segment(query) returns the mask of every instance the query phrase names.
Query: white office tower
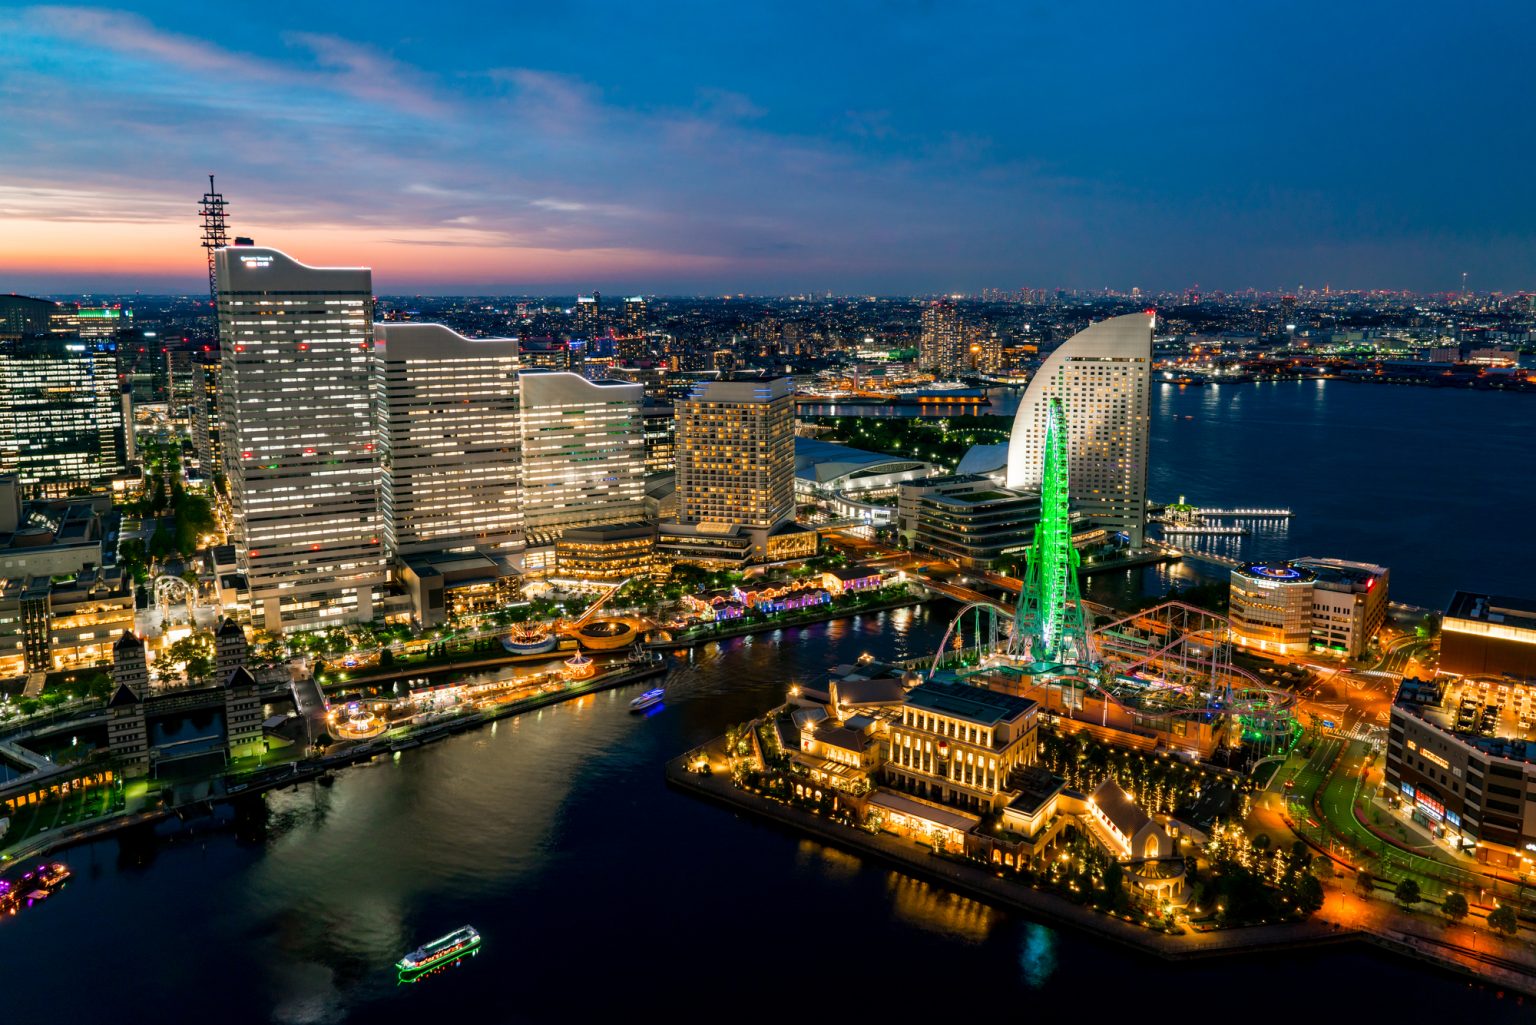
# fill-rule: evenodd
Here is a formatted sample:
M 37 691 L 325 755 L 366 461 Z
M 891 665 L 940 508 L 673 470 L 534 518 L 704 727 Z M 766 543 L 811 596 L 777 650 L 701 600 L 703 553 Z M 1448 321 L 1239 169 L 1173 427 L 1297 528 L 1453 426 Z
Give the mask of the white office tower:
M 1068 463 L 1071 467 L 1070 494 L 1073 509 L 1107 530 L 1125 532 L 1133 546 L 1141 547 L 1144 535 L 1149 431 L 1149 398 L 1153 318 L 1148 312 L 1112 318 L 1089 326 L 1050 354 L 1029 384 L 1014 421 L 1008 454 L 1007 483 L 1010 488 L 1036 490 L 1040 489 L 1048 409 L 1052 397 L 1062 400 L 1068 432 Z
M 274 249 L 240 246 L 216 251 L 221 372 L 220 423 L 239 565 L 247 580 L 254 624 L 269 631 L 293 631 L 373 619 L 373 594 L 385 584 L 385 556 L 378 505 L 379 461 L 371 415 L 370 366 L 373 341 L 371 272 L 366 268 L 319 268 L 306 266 Z
M 7 342 L 0 352 L 0 471 L 15 473 L 26 496 L 64 497 L 80 487 L 105 487 L 105 480 L 124 470 L 132 418 L 125 420 L 115 354 L 81 338 L 40 336 Z
M 547 543 L 569 527 L 637 520 L 643 517 L 645 449 L 641 409 L 643 386 L 615 381 L 593 382 L 571 372 L 525 368 L 519 378 L 523 469 L 523 515 L 529 546 Z
M 393 323 L 376 325 L 373 370 L 374 401 L 383 469 L 380 492 L 385 543 L 388 556 L 514 547 L 522 541 L 517 339 L 505 338 L 470 339 L 438 324 Z

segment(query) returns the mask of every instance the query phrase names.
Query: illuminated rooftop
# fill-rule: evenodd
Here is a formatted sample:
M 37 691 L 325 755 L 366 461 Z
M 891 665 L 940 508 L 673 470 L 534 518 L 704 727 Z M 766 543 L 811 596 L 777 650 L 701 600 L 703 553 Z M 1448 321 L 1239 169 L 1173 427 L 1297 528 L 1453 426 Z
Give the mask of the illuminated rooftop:
M 1536 687 L 1507 682 L 1472 678 L 1453 684 L 1446 689 L 1439 704 L 1417 704 L 1399 699 L 1399 705 L 1470 745 L 1490 754 L 1515 760 L 1536 762 Z
M 914 688 L 907 695 L 907 706 L 917 709 L 960 719 L 986 727 L 1020 718 L 1037 707 L 1037 703 L 1029 699 L 958 683 L 930 682 Z

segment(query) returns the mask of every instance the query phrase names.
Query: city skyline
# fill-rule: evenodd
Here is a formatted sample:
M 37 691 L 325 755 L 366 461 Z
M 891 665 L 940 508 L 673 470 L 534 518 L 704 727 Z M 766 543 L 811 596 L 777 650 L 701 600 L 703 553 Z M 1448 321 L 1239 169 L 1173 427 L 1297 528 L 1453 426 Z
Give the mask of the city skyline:
M 1518 12 L 1448 21 L 1427 7 L 1398 7 L 1390 21 L 1365 13 L 1326 11 L 1328 31 L 1346 47 L 1314 46 L 1261 11 L 1153 21 L 1137 18 L 858 6 L 805 19 L 733 12 L 731 17 L 665 18 L 604 6 L 520 13 L 515 40 L 479 30 L 493 12 L 466 5 L 429 24 L 341 5 L 326 13 L 231 12 L 215 34 L 194 32 L 199 10 L 163 2 L 136 8 L 28 7 L 0 47 L 0 92 L 15 115 L 0 130 L 7 179 L 0 205 L 11 243 L 0 257 L 0 290 L 196 292 L 200 266 L 193 207 L 209 170 L 230 199 L 231 230 L 326 265 L 369 264 L 383 292 L 436 294 L 604 292 L 926 294 L 994 288 L 1277 290 L 1301 283 L 1356 288 L 1459 289 L 1518 291 L 1536 279 L 1517 157 L 1527 141 L 1504 130 L 1504 99 L 1518 94 Z M 1514 154 L 1468 173 L 1463 148 L 1435 143 L 1442 133 L 1497 140 Z M 1288 12 L 1290 27 L 1322 24 L 1320 8 Z M 745 40 L 777 60 L 741 60 Z M 1427 62 L 1457 74 L 1420 74 Z

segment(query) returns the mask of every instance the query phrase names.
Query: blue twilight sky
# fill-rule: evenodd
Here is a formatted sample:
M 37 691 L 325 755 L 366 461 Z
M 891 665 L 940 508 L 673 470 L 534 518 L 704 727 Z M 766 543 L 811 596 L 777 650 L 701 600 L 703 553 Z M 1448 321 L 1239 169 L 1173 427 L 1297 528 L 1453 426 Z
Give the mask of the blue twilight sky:
M 1532 44 L 1536 4 L 1511 2 L 933 3 L 914 1 L 830 3 L 402 3 L 350 0 L 221 4 L 204 0 L 111 7 L 0 7 L 0 291 L 196 288 L 203 274 L 194 206 L 213 170 L 232 210 L 232 228 L 312 263 L 370 264 L 379 291 L 779 291 L 930 292 L 1000 287 L 1271 289 L 1319 286 L 1442 289 L 1516 290 L 1536 287 Z

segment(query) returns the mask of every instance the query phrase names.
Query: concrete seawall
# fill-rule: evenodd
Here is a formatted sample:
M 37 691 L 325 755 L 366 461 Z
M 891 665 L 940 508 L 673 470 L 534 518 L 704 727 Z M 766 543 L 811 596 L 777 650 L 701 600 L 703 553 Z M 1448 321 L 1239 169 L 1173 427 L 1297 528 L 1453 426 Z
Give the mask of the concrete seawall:
M 210 805 L 251 796 L 316 779 L 330 771 L 427 744 L 480 727 L 495 720 L 522 714 L 553 705 L 665 675 L 669 670 L 665 663 L 599 676 L 585 684 L 417 728 L 415 732 L 392 738 L 385 734 L 369 742 L 311 760 L 295 762 L 291 771 L 279 774 L 271 769 L 246 783 L 234 780 L 234 789 L 207 799 Z M 177 814 L 167 808 L 147 811 L 116 813 L 63 827 L 28 839 L 3 852 L 7 860 L 0 867 L 47 856 L 68 847 L 106 837 L 122 829 L 159 822 Z
M 740 790 L 724 777 L 690 772 L 681 757 L 666 764 L 667 782 L 684 791 L 761 817 L 800 833 L 808 833 L 830 845 L 885 861 L 909 873 L 997 906 L 1021 911 L 1034 918 L 1092 934 L 1146 954 L 1171 959 L 1199 958 L 1224 954 L 1314 946 L 1359 940 L 1361 935 L 1320 922 L 1287 923 L 1172 936 L 1147 929 L 1009 879 L 982 866 L 938 857 L 925 847 L 888 834 L 874 834 L 832 823 L 817 815 L 774 802 Z
M 797 835 L 809 835 L 832 846 L 882 861 L 904 872 L 998 907 L 1019 911 L 1036 920 L 1089 934 L 1143 954 L 1169 960 L 1188 960 L 1360 942 L 1516 993 L 1536 996 L 1536 976 L 1519 964 L 1484 955 L 1471 957 L 1462 949 L 1388 929 L 1349 929 L 1317 919 L 1177 935 L 1155 932 L 1008 878 L 983 866 L 936 856 L 927 848 L 888 834 L 876 834 L 836 824 L 810 812 L 780 804 L 739 789 L 726 777 L 689 772 L 684 757 L 668 762 L 665 769 L 668 784 L 690 794 L 757 817 Z

